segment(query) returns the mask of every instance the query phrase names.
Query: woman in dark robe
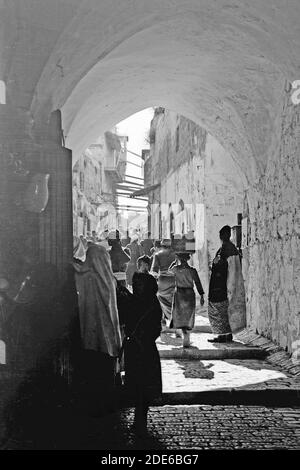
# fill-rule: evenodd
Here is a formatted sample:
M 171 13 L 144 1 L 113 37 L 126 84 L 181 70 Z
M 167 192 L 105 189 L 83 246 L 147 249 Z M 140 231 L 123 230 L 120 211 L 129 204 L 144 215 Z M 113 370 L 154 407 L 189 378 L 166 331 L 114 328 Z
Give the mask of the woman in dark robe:
M 134 273 L 133 278 L 133 297 L 135 307 L 126 315 L 125 326 L 126 335 L 128 339 L 125 344 L 125 381 L 126 389 L 135 401 L 135 420 L 134 425 L 137 432 L 142 433 L 146 432 L 147 426 L 147 415 L 150 402 L 161 395 L 162 390 L 161 367 L 159 355 L 155 341 L 159 337 L 161 330 L 161 321 L 162 313 L 160 305 L 156 295 L 157 291 L 157 284 L 155 279 L 149 273 L 151 261 L 148 256 L 139 257 L 138 264 L 138 272 Z

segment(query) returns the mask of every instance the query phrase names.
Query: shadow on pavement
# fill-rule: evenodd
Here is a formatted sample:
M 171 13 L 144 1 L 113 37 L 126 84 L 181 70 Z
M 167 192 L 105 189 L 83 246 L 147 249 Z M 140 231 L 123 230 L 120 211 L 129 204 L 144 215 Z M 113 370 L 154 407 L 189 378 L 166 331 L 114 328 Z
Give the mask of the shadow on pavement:
M 210 380 L 214 378 L 214 372 L 209 369 L 214 365 L 212 364 L 204 365 L 202 362 L 197 360 L 193 361 L 175 360 L 175 361 L 183 371 L 185 378 L 187 378 L 210 379 Z
M 23 382 L 19 388 L 18 393 L 7 405 L 4 412 L 5 428 L 5 434 L 0 446 L 0 450 L 102 450 L 151 449 L 163 449 L 158 437 L 150 429 L 146 437 L 141 438 L 135 435 L 131 428 L 134 413 L 133 409 L 115 407 L 115 409 L 101 415 L 95 415 L 85 412 L 83 408 L 75 406 L 65 382 L 58 377 L 48 376 L 43 374 L 42 381 L 40 376 L 32 377 L 28 380 Z

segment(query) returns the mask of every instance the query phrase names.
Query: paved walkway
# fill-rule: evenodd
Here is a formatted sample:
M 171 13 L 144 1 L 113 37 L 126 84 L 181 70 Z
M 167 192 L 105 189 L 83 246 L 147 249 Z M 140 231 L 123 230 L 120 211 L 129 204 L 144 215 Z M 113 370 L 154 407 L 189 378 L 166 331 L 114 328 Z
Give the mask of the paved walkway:
M 166 406 L 164 407 L 152 408 L 149 417 L 149 439 L 139 443 L 132 436 L 127 435 L 127 444 L 133 448 L 140 446 L 142 448 L 187 449 L 300 449 L 300 409 L 285 408 L 271 409 L 263 407 L 228 406 Z M 132 414 L 128 411 L 123 416 L 127 430 L 132 420 Z M 112 440 L 108 445 L 114 445 Z
M 48 440 L 41 440 L 38 444 L 37 449 L 92 450 L 106 451 L 121 450 L 159 450 L 169 449 L 173 450 L 190 449 L 198 450 L 247 449 L 283 449 L 300 449 L 300 409 L 288 408 L 270 408 L 253 406 L 165 406 L 151 408 L 149 414 L 149 432 L 147 438 L 137 439 L 131 429 L 133 418 L 133 409 L 128 409 L 119 414 L 110 415 L 103 419 L 78 419 L 73 414 L 67 417 L 64 422 L 57 426 L 57 421 L 53 434 L 49 433 Z M 22 446 L 18 443 L 11 441 L 6 444 L 6 449 L 33 449 L 30 442 L 24 442 Z M 49 422 L 45 422 L 45 426 L 49 426 Z M 67 421 L 68 427 L 63 426 Z
M 240 359 L 263 358 L 266 356 L 266 352 L 257 346 L 248 346 L 237 340 L 229 343 L 211 343 L 207 340 L 214 337 L 212 334 L 199 332 L 192 332 L 190 336 L 191 342 L 191 346 L 188 348 L 182 348 L 182 338 L 175 338 L 175 333 L 167 332 L 169 333 L 163 333 L 156 343 L 161 357 L 162 359 L 167 358 L 190 359 L 218 359 L 227 358 Z
M 162 362 L 163 392 L 167 393 L 187 391 L 205 391 L 232 388 L 257 388 L 262 389 L 267 387 L 286 388 L 294 387 L 300 390 L 300 379 L 296 379 L 278 370 L 264 361 L 251 360 L 245 361 L 240 360 L 198 361 L 187 361 L 165 360 Z
M 207 338 L 212 338 L 213 334 L 197 332 L 191 334 L 191 348 L 184 350 L 182 346 L 182 339 L 174 337 L 176 333 L 168 332 L 156 341 L 161 357 L 163 384 L 163 392 L 167 394 L 187 392 L 203 392 L 223 390 L 292 390 L 300 397 L 300 374 L 294 375 L 289 368 L 282 369 L 274 360 L 264 359 L 257 359 L 257 350 L 265 355 L 269 352 L 255 344 L 251 348 L 240 341 L 239 336 L 233 342 L 226 344 L 208 343 Z M 204 350 L 219 353 L 215 359 L 213 353 L 211 358 L 207 360 L 194 354 L 184 356 L 184 351 L 199 351 L 201 355 Z M 232 359 L 232 354 L 236 351 L 246 351 L 247 355 Z M 208 319 L 198 316 L 198 326 L 205 325 Z M 267 345 L 267 340 L 260 338 L 255 341 L 264 341 Z M 167 350 L 169 355 L 164 355 Z M 178 355 L 179 351 L 183 354 Z
M 177 357 L 162 360 L 163 392 L 163 400 L 149 410 L 149 434 L 147 439 L 141 440 L 137 439 L 131 429 L 133 418 L 133 410 L 129 408 L 100 419 L 80 415 L 73 409 L 62 406 L 50 409 L 31 410 L 31 421 L 26 420 L 26 430 L 18 436 L 18 442 L 9 441 L 4 447 L 8 449 L 91 449 L 95 450 L 156 449 L 300 449 L 300 378 L 299 367 L 282 351 L 277 351 L 277 347 L 257 335 L 244 332 L 237 337 L 238 347 L 248 348 L 240 342 L 250 343 L 256 348 L 273 353 L 266 359 L 234 359 L 222 358 L 205 360 Z M 192 343 L 197 350 L 206 347 L 210 351 L 223 351 L 225 356 L 228 349 L 234 350 L 237 345 L 219 345 L 207 343 L 207 338 L 211 336 L 207 331 L 207 318 L 197 317 L 197 331 L 192 334 Z M 181 340 L 176 339 L 174 333 L 169 332 L 163 341 L 157 340 L 160 351 L 169 350 L 175 352 L 181 349 Z

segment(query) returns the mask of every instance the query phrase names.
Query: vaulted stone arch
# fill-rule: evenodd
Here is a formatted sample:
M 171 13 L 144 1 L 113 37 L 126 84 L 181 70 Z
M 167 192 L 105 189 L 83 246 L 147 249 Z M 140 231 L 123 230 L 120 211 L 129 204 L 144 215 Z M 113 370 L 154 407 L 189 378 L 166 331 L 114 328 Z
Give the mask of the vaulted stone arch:
M 249 249 L 249 321 L 290 349 L 299 329 L 296 304 L 299 299 L 299 266 L 295 260 L 299 251 L 299 219 L 295 210 L 299 203 L 299 107 L 292 104 L 290 83 L 300 77 L 300 35 L 299 28 L 300 4 L 298 0 L 215 0 L 125 0 L 77 0 L 25 1 L 12 0 L 1 3 L 1 45 L 0 78 L 6 85 L 6 104 L 1 106 L 0 137 L 12 152 L 25 148 L 29 159 L 34 155 L 43 170 L 50 166 L 55 174 L 66 172 L 70 155 L 61 150 L 61 129 L 50 120 L 51 112 L 61 110 L 62 124 L 67 146 L 72 150 L 74 159 L 102 132 L 131 114 L 151 105 L 163 106 L 191 119 L 209 131 L 230 154 L 242 171 L 248 192 L 252 245 Z M 272 270 L 274 253 L 276 266 L 281 266 L 281 280 L 272 277 L 272 293 L 267 295 L 269 274 Z M 59 154 L 65 157 L 65 166 L 60 168 Z M 41 247 L 45 237 L 39 233 Z M 284 314 L 284 310 L 292 312 L 288 318 Z M 290 299 L 284 295 L 285 290 L 290 292 Z
M 193 0 L 185 2 L 130 2 L 125 4 L 120 2 L 83 2 L 62 33 L 47 61 L 36 87 L 31 109 L 34 114 L 45 110 L 45 103 L 54 108 L 62 108 L 64 128 L 67 143 L 73 150 L 75 157 L 102 131 L 136 111 L 151 105 L 161 105 L 179 112 L 200 124 L 218 139 L 224 147 L 231 151 L 250 180 L 256 179 L 258 172 L 264 171 L 274 125 L 274 120 L 281 104 L 280 100 L 287 79 L 292 80 L 297 72 L 297 24 L 296 17 L 300 7 L 296 1 L 289 1 L 289 13 L 278 0 L 270 6 L 265 2 L 214 2 Z

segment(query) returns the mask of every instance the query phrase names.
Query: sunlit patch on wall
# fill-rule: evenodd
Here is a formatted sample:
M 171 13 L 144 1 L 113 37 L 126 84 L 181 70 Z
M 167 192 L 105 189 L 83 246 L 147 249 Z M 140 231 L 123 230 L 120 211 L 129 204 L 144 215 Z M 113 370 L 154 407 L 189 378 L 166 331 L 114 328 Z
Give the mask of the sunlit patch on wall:
M 0 364 L 6 364 L 6 346 L 4 342 L 5 341 L 0 340 Z
M 6 86 L 4 81 L 2 80 L 0 80 L 0 104 L 6 104 Z

